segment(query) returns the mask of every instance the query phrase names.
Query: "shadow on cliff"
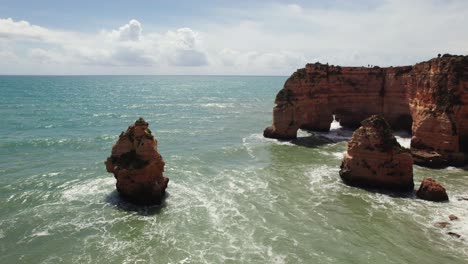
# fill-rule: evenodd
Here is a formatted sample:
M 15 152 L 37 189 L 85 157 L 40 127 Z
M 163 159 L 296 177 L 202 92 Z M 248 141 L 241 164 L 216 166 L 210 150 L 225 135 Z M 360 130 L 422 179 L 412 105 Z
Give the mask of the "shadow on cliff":
M 170 195 L 167 190 L 161 204 L 157 205 L 152 205 L 148 206 L 138 205 L 131 203 L 123 199 L 116 190 L 115 190 L 108 194 L 105 200 L 107 203 L 119 209 L 124 211 L 136 213 L 143 216 L 150 216 L 155 215 L 160 213 L 162 209 L 167 205 L 165 201 Z
M 325 138 L 321 138 L 314 135 L 310 135 L 312 136 L 303 137 L 299 137 L 295 139 L 289 141 L 290 143 L 295 145 L 304 147 L 313 148 L 323 145 L 329 144 L 335 142 L 333 141 Z

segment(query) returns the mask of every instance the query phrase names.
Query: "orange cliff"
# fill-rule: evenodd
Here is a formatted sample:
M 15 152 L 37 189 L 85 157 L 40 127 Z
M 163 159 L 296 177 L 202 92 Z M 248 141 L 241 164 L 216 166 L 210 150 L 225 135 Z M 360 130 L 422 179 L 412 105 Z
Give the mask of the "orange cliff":
M 140 118 L 124 132 L 121 133 L 118 140 L 112 148 L 111 156 L 107 159 L 105 163 L 107 171 L 114 174 L 117 181 L 116 187 L 121 196 L 131 202 L 144 205 L 156 204 L 160 204 L 168 184 L 169 179 L 163 176 L 165 162 L 157 150 L 157 142 L 148 128 L 148 123 Z
M 411 147 L 415 163 L 434 167 L 450 165 L 461 165 L 467 163 L 468 143 L 468 56 L 456 56 L 448 54 L 411 66 L 381 68 L 353 67 L 343 67 L 317 63 L 307 64 L 305 68 L 297 70 L 286 82 L 276 97 L 273 113 L 273 124 L 264 131 L 265 138 L 290 139 L 296 138 L 297 130 L 301 129 L 321 131 L 328 131 L 334 115 L 343 127 L 357 128 L 361 121 L 374 114 L 381 114 L 395 130 L 404 129 L 412 132 Z

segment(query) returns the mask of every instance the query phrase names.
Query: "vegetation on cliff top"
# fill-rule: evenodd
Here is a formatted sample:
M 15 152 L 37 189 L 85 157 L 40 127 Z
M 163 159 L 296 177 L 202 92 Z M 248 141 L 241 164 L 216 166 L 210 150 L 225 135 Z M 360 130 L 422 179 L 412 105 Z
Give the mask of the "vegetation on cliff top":
M 398 76 L 411 72 L 413 68 L 413 66 L 401 66 L 403 67 L 399 67 L 395 69 L 395 76 Z
M 455 74 L 455 79 L 458 85 L 458 81 L 462 80 L 464 81 L 468 80 L 468 56 L 457 56 L 451 60 L 451 64 L 452 70 Z
M 306 69 L 304 68 L 300 68 L 302 69 L 299 69 L 291 75 L 289 79 L 304 79 L 306 76 Z

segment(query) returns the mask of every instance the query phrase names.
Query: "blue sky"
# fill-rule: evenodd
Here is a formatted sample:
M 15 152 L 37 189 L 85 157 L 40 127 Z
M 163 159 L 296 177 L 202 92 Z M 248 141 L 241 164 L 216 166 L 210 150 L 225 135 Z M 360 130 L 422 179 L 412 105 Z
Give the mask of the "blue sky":
M 359 66 L 368 64 L 385 66 L 411 64 L 434 57 L 439 53 L 468 54 L 468 1 L 460 0 L 392 0 L 372 1 L 368 0 L 352 1 L 337 0 L 321 1 L 90 1 L 17 1 L 0 1 L 0 74 L 213 74 L 288 75 L 308 62 L 320 61 L 334 64 Z

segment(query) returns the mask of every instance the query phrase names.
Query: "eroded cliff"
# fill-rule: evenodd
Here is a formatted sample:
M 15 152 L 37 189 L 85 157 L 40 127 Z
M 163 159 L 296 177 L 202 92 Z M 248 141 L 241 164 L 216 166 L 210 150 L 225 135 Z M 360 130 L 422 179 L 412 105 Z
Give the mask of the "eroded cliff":
M 357 128 L 361 121 L 374 114 L 381 114 L 395 130 L 404 129 L 412 133 L 411 149 L 416 163 L 429 166 L 460 165 L 466 163 L 468 148 L 468 56 L 455 56 L 448 54 L 411 66 L 381 68 L 377 67 L 343 67 L 317 63 L 307 64 L 305 68 L 297 70 L 286 82 L 283 88 L 276 97 L 273 113 L 273 124 L 264 131 L 264 137 L 283 139 L 295 139 L 298 129 L 328 131 L 334 115 L 343 127 Z

